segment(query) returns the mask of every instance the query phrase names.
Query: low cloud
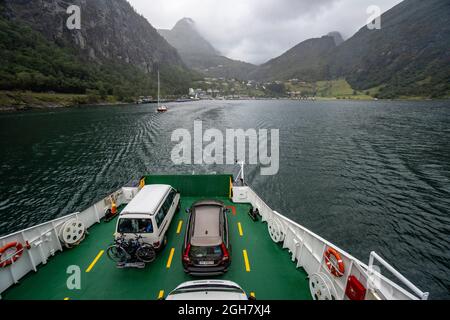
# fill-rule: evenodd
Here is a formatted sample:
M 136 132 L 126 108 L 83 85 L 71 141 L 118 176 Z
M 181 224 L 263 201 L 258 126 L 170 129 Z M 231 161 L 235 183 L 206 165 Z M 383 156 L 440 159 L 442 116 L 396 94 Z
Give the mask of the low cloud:
M 139 13 L 143 14 L 155 28 L 171 29 L 178 20 L 184 17 L 190 17 L 195 20 L 200 31 L 220 52 L 231 58 L 258 64 L 262 63 L 281 54 L 300 42 L 313 37 L 319 37 L 331 31 L 340 31 L 345 38 L 349 37 L 365 24 L 368 17 L 366 10 L 370 5 L 378 5 L 384 12 L 402 1 L 400 0 L 255 0 L 153 0 L 129 0 Z

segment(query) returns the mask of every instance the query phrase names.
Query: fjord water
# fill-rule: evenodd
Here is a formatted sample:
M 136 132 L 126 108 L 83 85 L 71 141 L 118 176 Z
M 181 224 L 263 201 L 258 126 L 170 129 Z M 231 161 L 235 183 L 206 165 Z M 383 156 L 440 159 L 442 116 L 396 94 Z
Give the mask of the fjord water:
M 234 166 L 173 165 L 170 155 L 175 143 L 170 141 L 173 130 L 179 128 L 193 129 L 194 120 L 203 120 L 204 129 L 273 128 L 280 130 L 280 171 L 276 176 L 259 176 L 259 166 L 248 166 L 247 171 L 248 182 L 272 208 L 300 223 L 367 263 L 370 251 L 375 250 L 423 290 L 430 291 L 432 298 L 450 298 L 450 102 L 347 102 L 241 101 L 227 102 L 210 101 L 171 105 L 167 114 L 156 114 L 154 105 L 94 107 L 0 114 L 0 234 L 4 235 L 84 208 L 125 184 L 135 182 L 145 173 L 177 173 L 236 172 Z

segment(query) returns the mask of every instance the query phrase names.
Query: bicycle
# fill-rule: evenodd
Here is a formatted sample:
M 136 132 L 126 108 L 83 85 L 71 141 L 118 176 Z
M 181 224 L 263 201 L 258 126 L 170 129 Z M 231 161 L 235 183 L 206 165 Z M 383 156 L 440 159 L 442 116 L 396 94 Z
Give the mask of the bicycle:
M 119 264 L 121 264 L 135 261 L 136 260 L 146 263 L 152 263 L 156 258 L 156 252 L 154 248 L 150 245 L 144 242 L 144 238 L 139 235 L 135 235 L 135 239 L 126 239 L 125 235 L 121 234 L 119 238 L 115 239 L 114 244 L 107 249 L 107 254 L 110 259 Z

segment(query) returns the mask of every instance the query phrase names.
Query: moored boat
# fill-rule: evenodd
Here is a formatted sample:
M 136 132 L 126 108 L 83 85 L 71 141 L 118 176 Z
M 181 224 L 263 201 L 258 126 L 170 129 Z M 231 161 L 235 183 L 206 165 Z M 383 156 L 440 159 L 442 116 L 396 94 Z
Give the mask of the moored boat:
M 166 106 L 162 105 L 157 108 L 157 112 L 162 113 L 167 112 L 168 110 L 168 108 Z
M 167 106 L 163 105 L 160 105 L 160 74 L 158 70 L 158 93 L 157 108 L 157 112 L 159 113 L 163 113 L 168 111 L 168 110 Z

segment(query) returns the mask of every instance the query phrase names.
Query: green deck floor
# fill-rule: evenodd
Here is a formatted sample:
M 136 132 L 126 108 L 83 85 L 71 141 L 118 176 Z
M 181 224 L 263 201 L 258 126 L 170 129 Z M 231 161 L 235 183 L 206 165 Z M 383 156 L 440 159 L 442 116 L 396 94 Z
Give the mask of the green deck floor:
M 8 300 L 61 300 L 65 299 L 76 300 L 156 300 L 162 290 L 165 296 L 182 282 L 199 279 L 186 275 L 183 271 L 181 260 L 181 252 L 188 215 L 184 210 L 199 198 L 183 197 L 182 202 L 182 210 L 175 216 L 168 234 L 168 243 L 155 262 L 143 269 L 117 269 L 105 252 L 89 272 L 85 272 L 102 249 L 106 250 L 113 240 L 115 221 L 95 225 L 89 231 L 89 236 L 76 248 L 59 253 L 44 266 L 40 266 L 37 273 L 32 272 L 15 285 L 2 294 L 2 298 Z M 219 199 L 236 208 L 236 215 L 230 213 L 229 218 L 230 235 L 233 247 L 231 267 L 225 275 L 214 278 L 235 281 L 248 293 L 253 292 L 258 300 L 300 300 L 311 299 L 307 275 L 302 269 L 296 269 L 295 264 L 291 262 L 289 253 L 280 246 L 272 242 L 268 234 L 266 224 L 253 222 L 248 215 L 249 205 L 231 203 L 228 199 Z M 78 265 L 81 269 L 81 290 L 68 290 L 66 283 L 69 276 L 66 271 L 70 265 Z M 247 250 L 250 272 L 246 271 L 243 250 Z M 167 265 L 172 247 L 176 250 L 169 269 Z M 177 235 L 178 221 L 183 221 L 181 232 Z M 239 235 L 238 222 L 242 225 L 243 236 Z

